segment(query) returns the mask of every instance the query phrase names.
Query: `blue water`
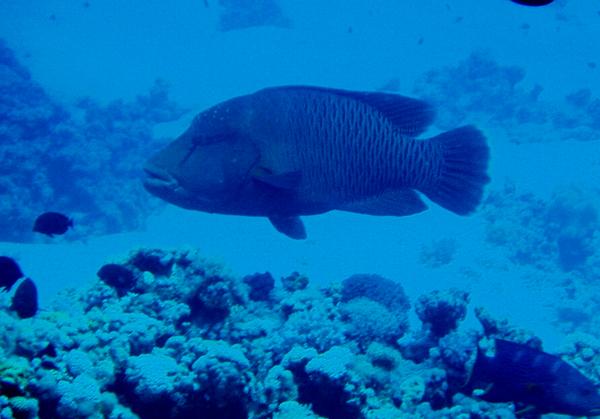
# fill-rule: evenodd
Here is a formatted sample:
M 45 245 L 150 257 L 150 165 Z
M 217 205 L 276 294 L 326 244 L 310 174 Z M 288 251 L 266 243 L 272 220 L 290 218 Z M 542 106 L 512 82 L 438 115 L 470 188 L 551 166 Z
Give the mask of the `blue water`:
M 158 1 L 40 1 L 32 3 L 7 0 L 0 3 L 0 37 L 4 43 L 0 56 L 0 138 L 4 149 L 0 154 L 0 254 L 13 257 L 38 287 L 42 316 L 59 311 L 68 287 L 81 296 L 98 283 L 96 272 L 106 262 L 124 263 L 134 248 L 197 249 L 203 257 L 224 264 L 234 277 L 268 270 L 276 280 L 297 271 L 307 276 L 316 291 L 356 273 L 375 273 L 399 282 L 414 305 L 419 295 L 455 287 L 471 294 L 463 329 L 481 330 L 473 309 L 482 306 L 494 317 L 543 340 L 544 349 L 576 362 L 596 382 L 600 382 L 600 342 L 598 338 L 598 278 L 600 274 L 600 188 L 600 5 L 592 1 L 558 0 L 546 7 L 528 8 L 507 0 L 438 2 L 353 1 L 301 1 L 184 0 L 173 3 Z M 141 186 L 141 166 L 146 158 L 180 134 L 198 112 L 221 101 L 266 87 L 289 84 L 313 85 L 365 91 L 384 89 L 427 100 L 436 106 L 437 120 L 423 138 L 466 124 L 474 124 L 486 134 L 491 151 L 490 178 L 482 205 L 472 216 L 460 217 L 432 205 L 426 212 L 410 217 L 373 217 L 336 211 L 304 218 L 309 239 L 296 242 L 277 232 L 266 219 L 201 213 L 177 208 L 148 195 Z M 76 228 L 53 240 L 30 232 L 36 215 L 54 209 L 73 216 Z M 367 417 L 435 416 L 405 407 L 397 412 L 363 414 Z M 33 319 L 18 320 L 9 314 L 1 321 L 38 331 Z M 9 332 L 2 343 L 5 355 L 15 355 Z M 408 314 L 412 330 L 419 330 L 421 324 L 413 309 Z M 436 410 L 469 403 L 447 400 Z M 135 410 L 133 399 L 125 397 L 119 403 Z M 77 374 L 71 372 L 60 379 L 71 385 Z M 249 408 L 249 412 L 276 412 L 280 399 L 271 410 Z M 59 353 L 59 369 L 68 364 L 65 353 Z M 384 408 L 391 399 L 382 393 L 380 400 Z M 583 348 L 591 348 L 592 356 L 581 356 Z M 63 407 L 61 415 L 80 414 Z M 232 343 L 225 332 L 216 338 Z M 108 392 L 97 377 L 101 392 Z M 33 354 L 17 354 L 32 360 Z

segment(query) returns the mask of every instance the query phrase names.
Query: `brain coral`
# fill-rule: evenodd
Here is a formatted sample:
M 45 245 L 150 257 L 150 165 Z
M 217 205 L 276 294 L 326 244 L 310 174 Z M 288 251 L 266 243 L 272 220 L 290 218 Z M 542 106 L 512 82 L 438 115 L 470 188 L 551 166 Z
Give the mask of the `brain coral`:
M 381 276 L 372 274 L 355 274 L 345 279 L 342 283 L 342 301 L 346 302 L 359 297 L 364 297 L 381 304 L 391 311 L 406 311 L 411 307 L 408 299 L 401 284 Z
M 346 330 L 346 335 L 352 339 L 357 341 L 364 350 L 373 341 L 387 342 L 392 343 L 403 335 L 408 327 L 408 319 L 404 312 L 399 313 L 391 311 L 383 305 L 364 297 L 359 297 L 341 305 L 342 320 L 348 323 L 349 327 Z

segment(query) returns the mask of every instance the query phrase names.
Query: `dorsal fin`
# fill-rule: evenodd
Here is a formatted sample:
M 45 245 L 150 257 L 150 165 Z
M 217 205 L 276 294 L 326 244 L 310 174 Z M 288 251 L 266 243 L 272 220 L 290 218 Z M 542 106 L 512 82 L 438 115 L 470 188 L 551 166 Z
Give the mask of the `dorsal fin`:
M 411 136 L 416 136 L 424 132 L 433 121 L 434 117 L 434 111 L 431 105 L 424 101 L 395 94 L 380 92 L 360 92 L 338 89 L 309 86 L 283 86 L 268 89 L 281 90 L 286 89 L 300 91 L 311 91 L 340 96 L 352 99 L 360 102 L 375 109 L 385 116 L 398 130 L 401 134 Z

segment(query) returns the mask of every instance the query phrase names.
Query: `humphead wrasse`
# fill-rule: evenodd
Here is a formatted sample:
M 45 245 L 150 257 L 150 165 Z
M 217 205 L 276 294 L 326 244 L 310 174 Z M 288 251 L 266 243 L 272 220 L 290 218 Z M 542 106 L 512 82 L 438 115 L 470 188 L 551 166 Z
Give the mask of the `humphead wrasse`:
M 372 215 L 405 216 L 421 212 L 428 208 L 419 193 L 456 214 L 465 215 L 473 212 L 482 199 L 484 185 L 489 181 L 487 170 L 489 151 L 483 134 L 472 126 L 464 126 L 427 139 L 417 139 L 433 121 L 433 110 L 426 102 L 393 94 L 359 92 L 304 86 L 288 86 L 264 89 L 252 94 L 231 99 L 200 113 L 182 135 L 148 161 L 145 167 L 147 176 L 144 185 L 149 192 L 169 202 L 184 208 L 214 213 L 267 217 L 277 230 L 295 239 L 306 238 L 306 232 L 300 216 L 339 210 Z
M 549 354 L 519 343 L 495 339 L 495 355 L 487 356 L 478 348 L 477 356 L 471 371 L 469 381 L 466 385 L 466 389 L 477 389 L 481 399 L 495 403 L 515 402 L 524 406 L 523 412 L 548 413 L 557 413 L 578 416 L 600 416 L 600 395 L 595 384 L 575 368 L 555 355 Z M 481 387 L 485 388 L 483 392 L 479 391 Z

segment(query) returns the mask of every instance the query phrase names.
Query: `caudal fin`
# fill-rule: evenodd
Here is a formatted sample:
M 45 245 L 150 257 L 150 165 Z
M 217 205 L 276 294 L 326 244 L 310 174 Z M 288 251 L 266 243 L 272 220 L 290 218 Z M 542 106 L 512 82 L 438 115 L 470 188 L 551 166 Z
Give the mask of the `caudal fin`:
M 439 135 L 429 140 L 440 144 L 442 164 L 439 178 L 430 186 L 421 190 L 428 198 L 445 208 L 459 215 L 465 215 L 474 211 L 482 199 L 484 186 L 489 182 L 487 171 L 489 156 L 489 150 L 484 135 L 473 126 L 465 126 Z

